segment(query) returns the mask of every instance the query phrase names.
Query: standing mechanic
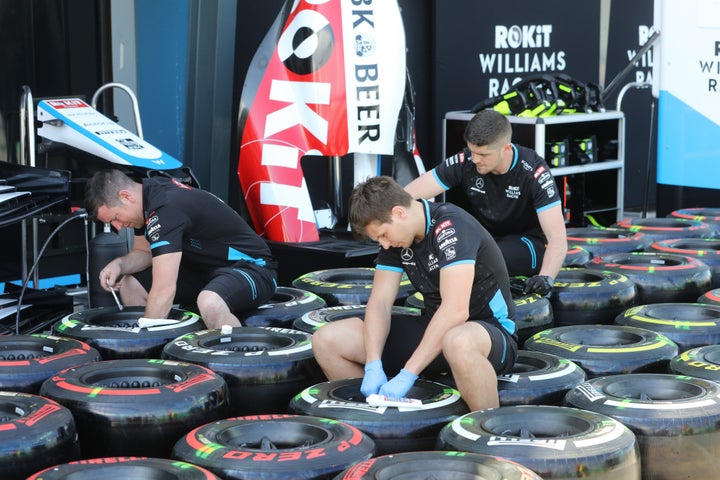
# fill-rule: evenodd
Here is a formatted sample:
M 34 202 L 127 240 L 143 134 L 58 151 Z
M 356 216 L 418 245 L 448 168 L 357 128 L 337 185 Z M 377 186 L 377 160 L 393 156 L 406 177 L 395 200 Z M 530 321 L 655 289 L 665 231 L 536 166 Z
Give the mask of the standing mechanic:
M 211 193 L 190 187 L 166 176 L 154 176 L 137 183 L 119 170 L 110 169 L 97 172 L 86 184 L 85 203 L 89 215 L 120 230 L 123 226 L 135 229 L 134 245 L 130 252 L 109 262 L 101 271 L 99 280 L 104 289 L 118 289 L 125 305 L 145 305 L 144 318 L 166 318 L 174 303 L 196 304 L 207 328 L 219 328 L 223 325 L 240 326 L 236 313 L 254 308 L 268 301 L 276 290 L 276 266 L 268 246 L 237 212 Z
M 404 397 L 421 373 L 451 372 L 459 390 L 471 410 L 498 406 L 497 376 L 511 370 L 517 355 L 513 301 L 511 297 L 508 274 L 498 248 L 491 236 L 471 215 L 456 205 L 415 200 L 392 177 L 372 177 L 354 189 L 350 197 L 349 220 L 356 235 L 366 235 L 380 244 L 371 293 L 367 303 L 364 320 L 354 317 L 328 323 L 313 334 L 313 348 L 316 359 L 329 380 L 363 377 L 361 392 L 366 396 L 376 393 L 393 397 Z M 404 271 L 425 300 L 421 316 L 390 315 Z M 385 372 L 395 376 L 389 382 Z
M 511 143 L 512 127 L 505 115 L 493 110 L 481 110 L 466 125 L 464 137 L 468 147 L 409 183 L 405 188 L 414 198 L 430 198 L 459 185 L 469 201 L 473 214 L 494 237 L 505 259 L 509 274 L 527 276 L 525 291 L 545 295 L 550 292 L 554 280 L 563 264 L 567 251 L 566 231 L 558 189 L 547 164 L 534 150 Z

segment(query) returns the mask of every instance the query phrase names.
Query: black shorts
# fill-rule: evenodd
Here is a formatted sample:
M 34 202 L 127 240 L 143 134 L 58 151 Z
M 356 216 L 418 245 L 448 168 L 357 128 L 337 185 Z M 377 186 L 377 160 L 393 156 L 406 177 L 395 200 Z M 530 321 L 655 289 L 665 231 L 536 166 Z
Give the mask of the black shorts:
M 423 316 L 416 316 L 399 314 L 392 316 L 391 327 L 382 356 L 383 366 L 387 375 L 392 376 L 396 375 L 405 364 L 419 344 L 430 320 Z M 515 336 L 509 333 L 505 329 L 490 322 L 481 320 L 469 320 L 480 324 L 485 328 L 491 339 L 491 349 L 488 359 L 498 375 L 506 374 L 514 365 L 517 355 L 517 340 Z M 450 373 L 450 368 L 444 356 L 440 354 L 423 370 L 422 374 Z
M 501 251 L 507 267 L 510 276 L 530 276 L 537 275 L 540 270 L 546 248 L 546 240 L 536 235 L 510 235 L 496 238 L 495 239 Z

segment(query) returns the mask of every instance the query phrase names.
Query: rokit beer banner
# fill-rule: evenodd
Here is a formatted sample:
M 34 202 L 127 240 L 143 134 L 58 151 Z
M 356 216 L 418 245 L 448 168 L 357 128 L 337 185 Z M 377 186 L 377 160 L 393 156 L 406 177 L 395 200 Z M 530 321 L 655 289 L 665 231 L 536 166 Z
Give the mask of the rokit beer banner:
M 393 154 L 396 126 L 405 91 L 405 39 L 402 21 L 396 1 L 364 0 L 287 0 L 276 20 L 260 46 L 249 68 L 241 97 L 240 116 L 241 145 L 239 154 L 238 175 L 252 219 L 259 233 L 269 240 L 292 242 L 314 241 L 319 239 L 312 203 L 300 163 L 302 156 L 342 156 L 350 153 Z

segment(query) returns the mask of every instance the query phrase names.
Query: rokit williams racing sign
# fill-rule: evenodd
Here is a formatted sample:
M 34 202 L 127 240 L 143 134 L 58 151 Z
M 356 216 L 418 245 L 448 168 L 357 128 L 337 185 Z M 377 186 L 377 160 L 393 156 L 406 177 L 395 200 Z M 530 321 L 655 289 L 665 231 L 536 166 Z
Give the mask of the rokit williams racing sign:
M 300 164 L 302 156 L 341 156 L 350 153 L 392 154 L 395 140 L 395 129 L 405 89 L 405 39 L 399 8 L 394 0 L 287 0 L 281 12 L 260 46 L 251 63 L 242 92 L 239 128 L 242 133 L 238 167 L 238 175 L 249 211 L 258 232 L 269 240 L 291 242 L 315 241 L 319 239 L 312 204 Z

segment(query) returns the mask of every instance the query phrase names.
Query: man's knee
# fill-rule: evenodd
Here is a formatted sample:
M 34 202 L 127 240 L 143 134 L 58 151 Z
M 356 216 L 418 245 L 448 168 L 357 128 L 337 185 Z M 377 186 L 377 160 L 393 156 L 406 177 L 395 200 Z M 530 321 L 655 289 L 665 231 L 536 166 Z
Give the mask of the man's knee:
M 485 356 L 489 350 L 489 336 L 482 326 L 473 322 L 466 322 L 449 330 L 443 338 L 442 347 L 444 356 L 451 362 L 454 358 L 463 359 L 469 359 L 479 353 Z

